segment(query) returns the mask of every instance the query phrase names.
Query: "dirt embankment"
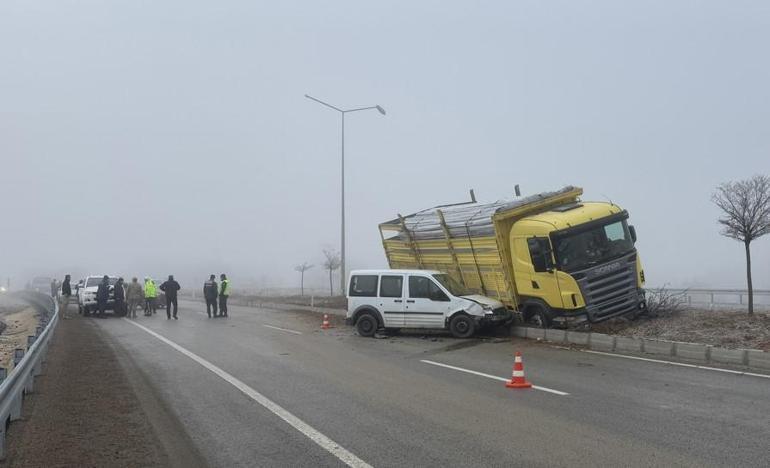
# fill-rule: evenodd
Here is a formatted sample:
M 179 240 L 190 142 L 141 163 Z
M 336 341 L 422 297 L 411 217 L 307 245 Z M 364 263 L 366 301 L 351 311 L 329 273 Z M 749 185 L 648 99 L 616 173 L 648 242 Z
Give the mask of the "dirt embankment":
M 686 309 L 670 315 L 653 318 L 642 317 L 634 321 L 623 319 L 616 319 L 591 326 L 591 331 L 628 336 L 708 344 L 728 348 L 759 349 L 770 351 L 770 313 L 755 313 L 752 317 L 744 312 L 730 311 L 717 311 Z
M 36 309 L 22 302 L 8 298 L 0 298 L 0 367 L 4 367 L 9 373 L 13 365 L 13 358 L 15 349 L 19 348 L 27 350 L 27 337 L 35 334 L 39 321 L 39 315 Z
M 43 374 L 36 379 L 35 392 L 27 396 L 24 401 L 22 420 L 13 422 L 8 431 L 7 442 L 8 458 L 2 465 L 16 467 L 160 467 L 174 466 L 195 467 L 204 465 L 182 427 L 153 396 L 153 391 L 135 375 L 138 371 L 124 368 L 114 348 L 105 339 L 91 319 L 74 314 L 72 319 L 60 321 L 48 352 L 48 359 L 43 368 Z

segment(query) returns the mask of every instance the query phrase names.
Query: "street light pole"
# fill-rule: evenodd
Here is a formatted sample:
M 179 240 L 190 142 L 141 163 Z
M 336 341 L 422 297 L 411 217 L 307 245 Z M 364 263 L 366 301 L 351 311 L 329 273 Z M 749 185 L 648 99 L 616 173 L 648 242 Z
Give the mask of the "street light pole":
M 345 114 L 353 112 L 376 109 L 381 115 L 386 115 L 386 111 L 379 105 L 349 109 L 342 109 L 320 100 L 305 93 L 305 97 L 318 103 L 334 110 L 341 114 L 341 227 L 340 278 L 340 288 L 342 295 L 345 295 L 346 281 L 346 254 L 345 231 Z

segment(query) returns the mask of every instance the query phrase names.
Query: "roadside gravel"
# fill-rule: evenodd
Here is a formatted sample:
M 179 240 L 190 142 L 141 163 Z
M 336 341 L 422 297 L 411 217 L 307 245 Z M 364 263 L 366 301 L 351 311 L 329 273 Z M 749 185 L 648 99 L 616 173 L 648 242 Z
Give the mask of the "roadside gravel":
M 42 374 L 36 381 L 35 392 L 25 398 L 22 420 L 11 423 L 7 440 L 8 457 L 4 465 L 16 467 L 128 467 L 205 466 L 184 429 L 163 405 L 132 363 L 103 336 L 92 320 L 72 313 L 73 319 L 61 320 L 54 336 Z

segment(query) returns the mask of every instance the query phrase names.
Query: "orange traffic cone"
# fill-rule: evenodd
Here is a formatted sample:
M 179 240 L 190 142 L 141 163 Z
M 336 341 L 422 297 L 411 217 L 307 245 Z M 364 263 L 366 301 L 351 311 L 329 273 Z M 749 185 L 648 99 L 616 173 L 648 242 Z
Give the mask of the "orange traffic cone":
M 323 321 L 321 327 L 323 329 L 327 329 L 331 328 L 331 325 L 328 318 L 328 314 L 324 314 Z
M 515 354 L 515 358 L 512 375 L 512 379 L 504 384 L 508 388 L 531 388 L 532 384 L 525 379 L 524 369 L 523 364 L 521 353 L 517 351 Z

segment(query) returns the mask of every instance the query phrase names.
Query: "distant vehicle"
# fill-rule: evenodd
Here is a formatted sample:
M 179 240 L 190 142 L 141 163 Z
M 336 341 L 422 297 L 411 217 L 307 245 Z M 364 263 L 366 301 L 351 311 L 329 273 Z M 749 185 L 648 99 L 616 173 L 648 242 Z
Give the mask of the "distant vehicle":
M 51 293 L 51 285 L 54 280 L 49 277 L 34 277 L 27 285 L 27 290 L 29 290 L 50 295 Z
M 502 302 L 480 295 L 474 294 L 443 272 L 428 270 L 358 270 L 351 272 L 348 284 L 348 309 L 346 317 L 347 324 L 356 326 L 359 334 L 368 337 L 373 336 L 379 328 L 394 330 L 405 328 L 447 329 L 457 338 L 469 338 L 481 327 L 500 325 L 510 322 L 513 316 Z
M 455 279 L 472 291 L 499 299 L 511 310 L 521 311 L 524 319 L 546 329 L 557 321 L 563 325 L 583 321 L 598 322 L 621 315 L 638 316 L 646 307 L 644 285 L 645 277 L 636 247 L 636 231 L 628 222 L 628 212 L 612 202 L 585 202 L 580 199 L 582 188 L 569 186 L 561 190 L 486 204 L 477 204 L 474 195 L 470 202 L 435 207 L 382 223 L 380 227 L 386 256 L 391 268 L 443 269 Z
M 82 280 L 82 283 L 78 289 L 77 295 L 78 299 L 78 307 L 80 312 L 87 316 L 93 312 L 97 312 L 98 308 L 96 300 L 96 293 L 99 285 L 103 279 L 103 275 L 96 275 L 92 276 L 88 276 Z M 118 277 L 110 275 L 109 280 L 110 287 L 109 294 L 109 298 L 107 303 L 106 310 L 114 312 L 118 315 L 123 315 L 124 311 L 115 312 L 114 309 L 115 304 L 114 297 L 114 285 L 117 283 Z

